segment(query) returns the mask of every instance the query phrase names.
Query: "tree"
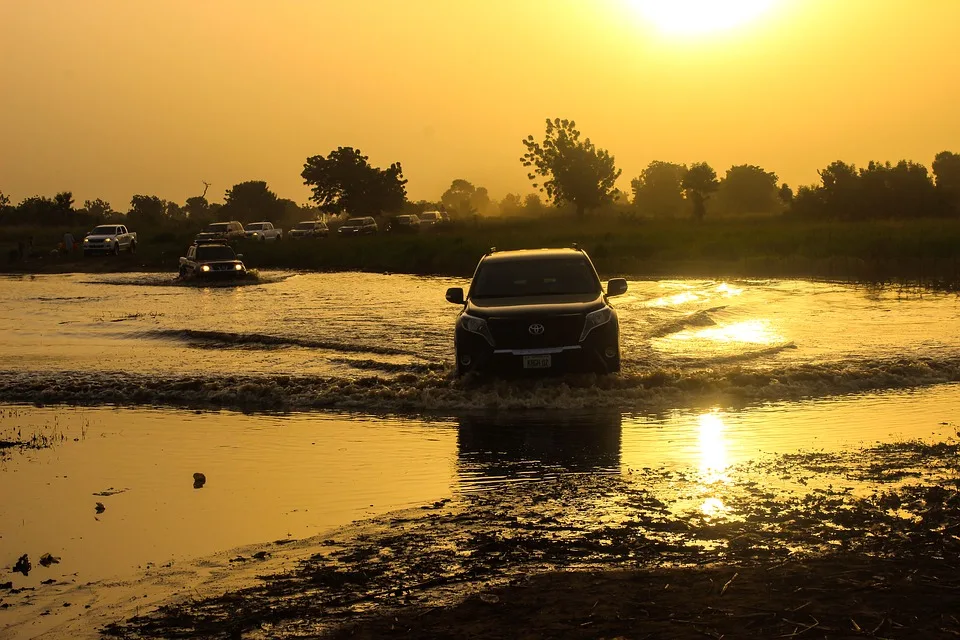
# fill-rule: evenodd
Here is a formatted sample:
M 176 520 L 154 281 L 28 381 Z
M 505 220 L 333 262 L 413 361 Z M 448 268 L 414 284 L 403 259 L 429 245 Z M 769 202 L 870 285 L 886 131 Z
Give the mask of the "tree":
M 134 195 L 131 200 L 130 210 L 128 211 L 127 216 L 131 226 L 154 226 L 162 224 L 164 221 L 166 209 L 166 205 L 165 201 L 156 196 L 138 195 Z
M 373 168 L 359 150 L 348 147 L 340 147 L 335 151 L 331 152 L 328 157 L 318 156 L 308 157 L 301 174 L 305 184 L 311 187 L 313 194 L 311 198 L 324 212 L 337 214 L 345 212 L 358 215 L 401 211 L 406 201 L 405 179 L 399 162 L 391 164 L 387 169 Z
M 441 203 L 447 211 L 456 216 L 465 217 L 477 214 L 489 214 L 492 205 L 487 189 L 483 187 L 476 187 L 467 180 L 455 179 L 441 197 Z
M 60 223 L 59 216 L 59 210 L 57 204 L 53 199 L 42 196 L 34 196 L 23 199 L 17 206 L 15 216 L 17 222 L 21 224 L 51 225 Z
M 932 165 L 936 187 L 941 199 L 954 215 L 960 212 L 960 154 L 944 151 L 937 154 Z
M 188 219 L 195 220 L 206 221 L 212 219 L 210 212 L 210 204 L 204 196 L 194 196 L 187 199 L 183 208 L 184 212 Z
M 521 212 L 523 205 L 521 198 L 518 194 L 511 193 L 507 193 L 499 203 L 499 208 L 502 215 L 507 216 L 517 215 Z
M 822 187 L 823 215 L 833 218 L 847 218 L 855 216 L 858 209 L 859 191 L 860 181 L 855 165 L 842 162 L 838 160 L 833 162 L 824 169 L 818 172 L 821 178 Z
M 269 189 L 265 181 L 246 181 L 235 185 L 226 191 L 224 205 L 218 215 L 221 220 L 235 220 L 245 223 L 264 220 L 269 221 L 278 220 L 284 210 L 284 206 L 276 194 Z
M 783 205 L 789 206 L 794 200 L 794 193 L 789 184 L 783 183 L 778 190 L 778 197 Z
M 5 208 L 10 206 L 10 199 L 7 195 L 0 191 L 0 208 Z
M 682 180 L 687 170 L 685 165 L 655 160 L 649 163 L 639 176 L 633 179 L 631 183 L 634 204 L 643 211 L 659 216 L 676 216 L 682 210 L 684 203 Z
M 534 181 L 534 186 L 546 192 L 549 198 L 557 205 L 567 202 L 575 205 L 578 216 L 582 217 L 586 212 L 612 201 L 612 194 L 621 171 L 615 167 L 614 157 L 605 150 L 599 149 L 587 138 L 581 141 L 579 132 L 574 121 L 556 118 L 552 121 L 547 118 L 545 138 L 541 143 L 536 142 L 532 134 L 522 141 L 527 150 L 521 159 L 523 166 L 533 170 L 527 175 L 530 180 L 538 180 L 537 176 L 547 179 L 541 185 Z
M 766 171 L 759 166 L 743 164 L 730 167 L 721 181 L 716 195 L 718 207 L 727 213 L 733 214 L 756 213 L 770 213 L 779 212 L 781 205 L 777 186 L 778 177 L 775 173 Z
M 93 200 L 85 200 L 83 208 L 87 217 L 95 221 L 101 221 L 116 213 L 108 202 L 98 198 Z
M 535 193 L 525 195 L 524 200 L 524 208 L 528 214 L 538 214 L 542 212 L 544 208 L 543 202 L 539 195 Z
M 681 184 L 687 196 L 693 202 L 693 217 L 701 221 L 705 214 L 705 203 L 712 193 L 718 189 L 719 183 L 716 177 L 716 172 L 705 162 L 692 164 L 684 176 Z

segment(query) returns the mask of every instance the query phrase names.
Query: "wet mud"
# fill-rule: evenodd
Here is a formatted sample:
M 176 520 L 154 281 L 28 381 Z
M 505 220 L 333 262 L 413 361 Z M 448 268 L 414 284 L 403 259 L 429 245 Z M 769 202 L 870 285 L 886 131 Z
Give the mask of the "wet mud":
M 106 636 L 133 638 L 340 637 L 797 637 L 953 637 L 960 633 L 957 615 L 960 538 L 960 445 L 953 439 L 939 444 L 901 443 L 826 456 L 814 453 L 775 457 L 761 463 L 769 476 L 748 465 L 731 470 L 729 480 L 710 486 L 723 510 L 675 509 L 685 498 L 702 499 L 703 477 L 647 468 L 620 477 L 576 476 L 511 490 L 475 494 L 374 520 L 359 529 L 312 541 L 316 550 L 287 571 L 262 575 L 246 586 L 181 600 L 103 628 Z

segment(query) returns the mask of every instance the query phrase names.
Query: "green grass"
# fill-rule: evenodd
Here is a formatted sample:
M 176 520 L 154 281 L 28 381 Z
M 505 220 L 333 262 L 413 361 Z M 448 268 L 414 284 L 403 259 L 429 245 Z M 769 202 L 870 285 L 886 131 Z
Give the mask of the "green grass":
M 960 285 L 960 220 L 932 219 L 909 221 L 837 222 L 805 221 L 781 217 L 717 219 L 696 223 L 689 220 L 647 220 L 613 215 L 579 220 L 567 218 L 492 220 L 456 224 L 446 229 L 414 235 L 343 238 L 334 236 L 319 240 L 286 241 L 265 245 L 243 243 L 239 249 L 249 267 L 306 270 L 352 270 L 470 276 L 479 258 L 492 246 L 505 249 L 570 246 L 574 241 L 589 252 L 602 275 L 721 277 L 811 277 L 879 282 L 904 281 Z M 90 260 L 45 258 L 43 266 L 6 264 L 6 270 L 123 270 L 144 269 L 176 272 L 177 260 L 193 237 L 191 228 L 177 231 L 141 231 L 138 255 Z M 0 229 L 0 247 L 6 251 L 31 230 Z M 35 246 L 54 247 L 62 234 L 35 228 Z

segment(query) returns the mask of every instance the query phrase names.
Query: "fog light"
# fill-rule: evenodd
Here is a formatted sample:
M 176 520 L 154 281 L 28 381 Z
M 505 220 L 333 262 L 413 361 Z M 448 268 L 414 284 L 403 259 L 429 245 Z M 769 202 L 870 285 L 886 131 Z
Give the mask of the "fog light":
M 471 364 L 472 360 L 471 356 L 467 355 L 462 355 L 460 358 L 460 364 L 464 366 L 468 366 Z
M 617 350 L 613 347 L 607 347 L 604 352 L 604 355 L 609 359 L 615 358 L 617 354 Z

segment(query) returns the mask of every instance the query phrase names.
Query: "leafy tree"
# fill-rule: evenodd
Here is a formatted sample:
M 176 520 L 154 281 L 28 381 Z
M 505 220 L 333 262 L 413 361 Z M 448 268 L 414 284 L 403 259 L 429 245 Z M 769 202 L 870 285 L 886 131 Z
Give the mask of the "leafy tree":
M 509 216 L 516 215 L 522 212 L 523 202 L 518 194 L 508 193 L 499 201 L 499 209 L 502 215 Z
M 211 219 L 210 210 L 210 205 L 206 198 L 202 196 L 194 196 L 187 199 L 183 208 L 185 214 L 188 219 L 193 220 L 207 221 Z
M 783 183 L 778 190 L 778 197 L 782 204 L 789 206 L 794 200 L 794 193 L 789 184 Z
M 687 169 L 685 165 L 655 160 L 649 163 L 639 176 L 631 181 L 634 203 L 642 210 L 657 216 L 674 216 L 679 214 L 684 205 L 682 181 Z
M 87 217 L 92 221 L 101 221 L 116 213 L 108 202 L 98 198 L 93 200 L 85 200 L 83 209 Z
M 779 211 L 781 206 L 777 185 L 778 177 L 775 173 L 766 171 L 757 165 L 735 165 L 729 168 L 720 184 L 716 195 L 718 207 L 725 212 L 732 214 L 755 213 L 771 213 Z
M 4 208 L 10 206 L 10 199 L 7 195 L 0 191 L 0 208 Z
M 15 215 L 16 222 L 22 224 L 49 225 L 60 223 L 60 210 L 55 200 L 42 196 L 33 196 L 24 199 L 17 205 Z
M 871 161 L 866 168 L 861 168 L 858 175 L 859 179 L 857 200 L 850 214 L 858 218 L 890 218 L 899 217 L 914 218 L 935 213 L 935 197 L 934 186 L 924 165 L 903 160 L 894 165 Z
M 313 194 L 311 198 L 324 212 L 336 214 L 347 212 L 358 215 L 401 211 L 406 201 L 405 183 L 400 163 L 393 163 L 386 169 L 380 169 L 369 165 L 367 157 L 362 155 L 360 150 L 349 147 L 340 147 L 327 156 L 313 156 L 308 158 L 301 174 L 305 184 L 311 187 Z
M 451 183 L 451 187 L 446 190 L 441 198 L 441 203 L 446 210 L 455 216 L 464 217 L 476 214 L 488 214 L 493 207 L 486 187 L 476 187 L 467 180 L 457 179 Z
M 716 177 L 716 172 L 705 162 L 693 164 L 684 175 L 681 184 L 688 198 L 693 203 L 693 215 L 695 219 L 700 220 L 704 217 L 706 211 L 705 202 L 718 189 L 719 183 Z
M 546 179 L 541 186 L 535 181 L 534 187 L 539 187 L 558 205 L 567 202 L 575 205 L 578 216 L 582 217 L 586 212 L 612 201 L 612 194 L 621 171 L 615 167 L 614 157 L 605 150 L 599 149 L 587 138 L 581 141 L 574 121 L 557 118 L 551 121 L 547 118 L 545 138 L 541 143 L 536 142 L 532 134 L 522 141 L 527 150 L 521 159 L 523 166 L 533 169 L 527 176 L 532 180 L 538 180 L 537 176 Z
M 156 196 L 138 195 L 134 195 L 131 200 L 130 209 L 127 214 L 131 226 L 137 226 L 148 227 L 162 224 L 165 220 L 166 205 L 165 201 Z
M 960 154 L 944 151 L 937 154 L 932 165 L 936 187 L 942 199 L 954 214 L 960 213 Z
M 235 185 L 226 191 L 224 205 L 218 215 L 220 220 L 235 220 L 245 223 L 264 220 L 270 221 L 278 220 L 284 210 L 284 206 L 276 194 L 269 189 L 265 181 L 246 181 Z
M 846 218 L 854 216 L 858 209 L 859 191 L 859 175 L 854 165 L 845 163 L 841 161 L 835 161 L 819 172 L 823 189 L 822 197 L 824 209 L 823 214 L 832 218 Z
M 538 193 L 533 193 L 525 195 L 524 199 L 524 208 L 528 214 L 539 214 L 545 209 L 544 204 Z

